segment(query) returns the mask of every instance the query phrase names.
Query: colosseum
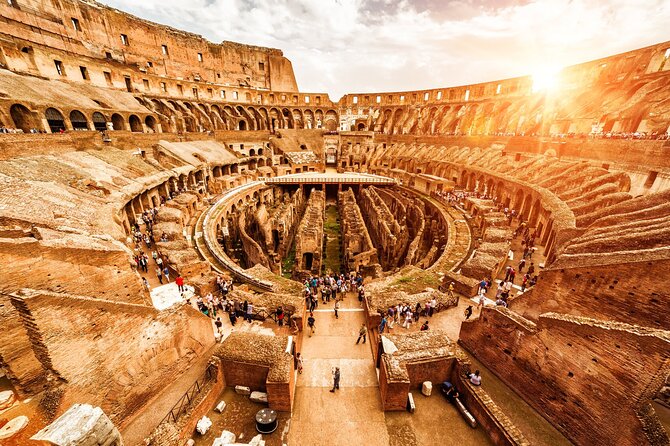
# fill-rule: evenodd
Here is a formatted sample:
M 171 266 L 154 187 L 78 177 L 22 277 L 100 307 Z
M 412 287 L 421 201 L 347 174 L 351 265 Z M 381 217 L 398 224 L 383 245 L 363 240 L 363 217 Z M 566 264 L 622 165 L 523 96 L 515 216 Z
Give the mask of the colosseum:
M 670 445 L 670 144 L 670 41 L 563 68 L 557 89 L 536 89 L 532 76 L 416 91 L 347 93 L 335 103 L 327 93 L 299 91 L 291 61 L 278 49 L 229 42 L 213 43 L 199 35 L 155 23 L 90 0 L 11 0 L 0 3 L 0 443 L 4 445 L 112 446 L 335 445 Z

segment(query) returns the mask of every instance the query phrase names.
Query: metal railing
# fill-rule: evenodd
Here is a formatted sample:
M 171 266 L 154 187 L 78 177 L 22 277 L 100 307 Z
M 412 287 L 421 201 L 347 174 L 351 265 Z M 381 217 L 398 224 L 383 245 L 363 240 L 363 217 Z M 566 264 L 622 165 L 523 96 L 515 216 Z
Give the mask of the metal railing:
M 176 423 L 179 418 L 190 408 L 196 398 L 202 391 L 209 382 L 216 379 L 217 372 L 215 368 L 219 367 L 214 363 L 210 363 L 207 367 L 204 375 L 201 379 L 196 381 L 184 394 L 170 410 L 167 415 L 163 418 L 159 424 L 160 425 L 166 422 L 172 421 Z

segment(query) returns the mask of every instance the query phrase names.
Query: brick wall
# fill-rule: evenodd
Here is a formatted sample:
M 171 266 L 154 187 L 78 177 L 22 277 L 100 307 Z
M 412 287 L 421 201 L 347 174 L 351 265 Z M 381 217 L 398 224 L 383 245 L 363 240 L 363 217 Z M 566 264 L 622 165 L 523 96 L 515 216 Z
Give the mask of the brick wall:
M 59 414 L 74 403 L 84 401 L 101 407 L 117 425 L 123 420 L 129 419 L 160 390 L 173 381 L 199 357 L 212 346 L 214 341 L 210 320 L 189 306 L 183 306 L 160 312 L 150 307 L 43 292 L 33 292 L 22 299 L 31 315 L 53 370 L 66 380 Z
M 618 323 L 598 321 L 570 316 L 561 316 L 551 313 L 540 316 L 537 325 L 501 308 L 485 308 L 480 318 L 462 323 L 459 342 L 488 367 L 576 445 L 627 445 L 668 444 L 667 433 L 662 431 L 650 405 L 650 400 L 660 389 L 670 370 L 670 339 L 666 333 Z
M 228 386 L 248 386 L 253 390 L 262 391 L 266 391 L 266 381 L 269 369 L 270 368 L 258 365 L 226 360 L 222 360 L 222 366 L 225 379 Z
M 670 260 L 660 260 L 652 262 L 627 263 L 567 269 L 551 269 L 543 272 L 539 283 L 520 299 L 512 301 L 512 309 L 528 318 L 535 319 L 542 313 L 552 311 L 569 314 L 623 322 L 658 328 L 666 328 L 670 326 L 670 315 L 667 310 L 670 305 L 670 296 L 667 292 L 667 284 L 660 278 L 665 277 L 670 266 Z

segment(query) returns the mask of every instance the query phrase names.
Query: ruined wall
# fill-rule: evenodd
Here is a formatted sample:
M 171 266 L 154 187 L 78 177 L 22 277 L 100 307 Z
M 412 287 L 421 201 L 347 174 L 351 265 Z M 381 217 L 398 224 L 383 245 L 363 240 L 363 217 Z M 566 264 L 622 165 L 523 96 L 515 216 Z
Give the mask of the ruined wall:
M 298 228 L 295 239 L 295 261 L 294 278 L 300 280 L 304 275 L 315 274 L 320 274 L 321 269 L 323 242 L 323 230 L 325 206 L 325 196 L 323 191 L 313 189 L 310 194 L 303 217 Z
M 63 239 L 39 240 L 31 237 L 13 238 L 0 238 L 0 255 L 4 262 L 2 288 L 6 290 L 14 290 L 27 287 L 83 295 L 90 295 L 98 298 L 131 303 L 144 304 L 148 302 L 148 296 L 137 275 L 130 267 L 130 253 L 115 243 L 96 241 L 87 246 L 64 235 Z
M 479 318 L 462 323 L 459 343 L 481 361 L 573 442 L 578 445 L 610 445 L 667 444 L 669 440 L 650 405 L 651 398 L 658 392 L 670 370 L 670 340 L 666 332 L 642 328 L 624 324 L 550 313 L 540 316 L 536 325 L 508 310 L 497 308 L 485 308 Z
M 659 102 L 666 92 L 670 76 L 667 52 L 670 42 L 666 42 L 565 68 L 558 74 L 557 87 L 554 91 L 533 88 L 533 77 L 526 76 L 476 84 L 416 91 L 347 94 L 339 101 L 342 130 L 367 130 L 389 134 L 434 135 L 438 134 L 461 135 L 558 135 L 569 136 L 592 133 L 599 136 L 611 134 L 642 132 L 656 136 L 668 132 L 670 117 L 668 106 Z
M 359 271 L 360 266 L 371 266 L 378 263 L 377 252 L 372 242 L 355 197 L 353 190 L 349 189 L 338 194 L 338 210 L 341 217 L 342 225 L 341 229 L 342 235 L 342 248 L 344 256 L 345 271 Z
M 296 91 L 297 87 L 290 62 L 284 58 L 280 50 L 241 44 L 233 42 L 212 43 L 197 35 L 147 21 L 101 4 L 74 0 L 54 4 L 31 0 L 20 0 L 11 5 L 3 4 L 0 13 L 5 23 L 3 30 L 8 39 L 3 46 L 5 63 L 12 69 L 48 75 L 57 76 L 49 53 L 42 46 L 49 47 L 52 51 L 73 53 L 75 60 L 87 59 L 136 71 L 140 75 L 166 75 L 173 78 L 196 79 L 208 82 L 237 84 L 287 91 Z M 35 44 L 29 53 L 18 51 L 27 44 Z
M 62 378 L 63 395 L 60 402 L 59 413 L 74 403 L 84 401 L 101 406 L 117 425 L 129 419 L 161 389 L 166 382 L 172 382 L 196 359 L 213 345 L 211 321 L 188 305 L 160 312 L 150 307 L 112 302 L 56 293 L 28 291 L 16 295 L 14 306 L 21 315 L 24 326 L 29 328 L 31 342 L 44 358 L 39 361 L 54 374 Z M 119 342 L 123 343 L 124 348 L 118 349 Z M 13 363 L 7 362 L 12 369 Z
M 663 278 L 667 273 L 670 263 L 666 258 L 654 261 L 640 262 L 631 262 L 570 268 L 566 269 L 551 268 L 542 272 L 540 282 L 521 297 L 514 300 L 510 308 L 530 319 L 536 320 L 540 314 L 548 312 L 558 312 L 571 315 L 591 317 L 663 329 L 670 327 L 670 317 L 666 311 L 670 300 Z
M 402 222 L 398 222 L 386 204 L 381 198 L 374 187 L 369 187 L 362 190 L 359 197 L 359 203 L 361 211 L 364 217 L 372 240 L 378 251 L 379 261 L 384 269 L 391 269 L 401 264 L 409 239 L 409 234 L 406 225 Z

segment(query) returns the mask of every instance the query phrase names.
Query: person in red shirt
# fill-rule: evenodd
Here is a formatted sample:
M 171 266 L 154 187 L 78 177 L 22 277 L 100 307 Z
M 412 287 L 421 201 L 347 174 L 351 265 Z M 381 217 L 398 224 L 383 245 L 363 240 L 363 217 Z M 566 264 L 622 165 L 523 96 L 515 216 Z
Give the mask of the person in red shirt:
M 183 292 L 184 290 L 184 280 L 183 278 L 179 273 L 175 281 L 178 287 L 179 292 Z

